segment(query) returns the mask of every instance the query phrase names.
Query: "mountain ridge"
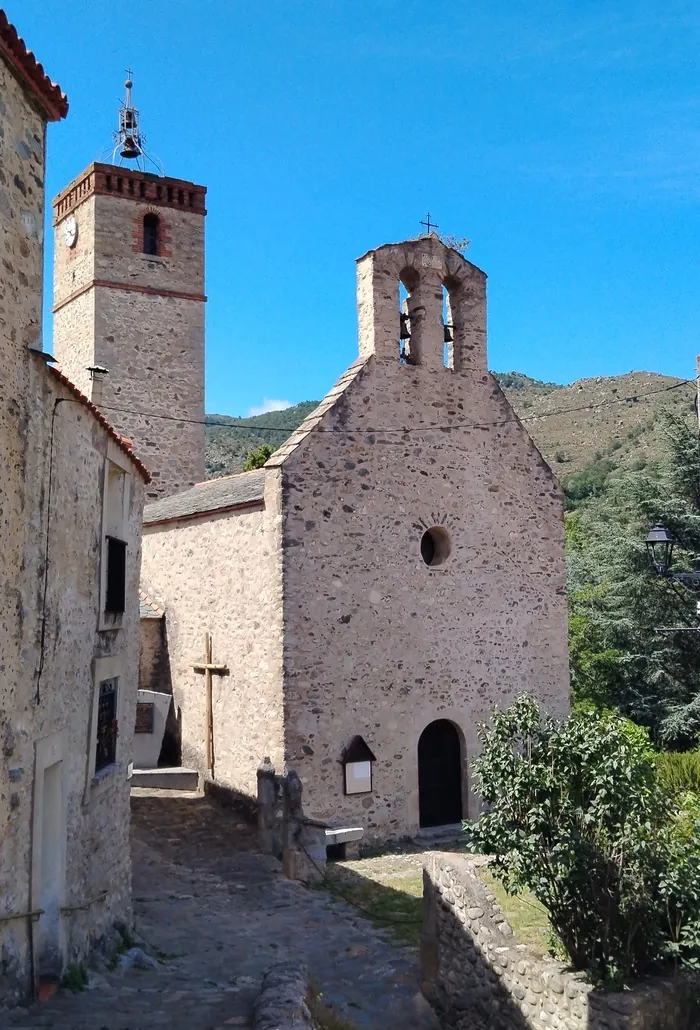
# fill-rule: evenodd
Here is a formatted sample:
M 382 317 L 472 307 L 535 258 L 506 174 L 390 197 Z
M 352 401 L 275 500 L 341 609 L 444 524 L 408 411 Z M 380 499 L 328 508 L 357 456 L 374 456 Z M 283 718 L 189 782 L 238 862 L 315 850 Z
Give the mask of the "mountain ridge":
M 583 378 L 568 385 L 539 381 L 520 372 L 494 373 L 512 405 L 543 455 L 572 496 L 592 485 L 602 485 L 609 474 L 624 468 L 642 468 L 659 457 L 662 445 L 658 414 L 665 408 L 692 417 L 696 389 L 694 383 L 658 373 L 630 372 L 620 376 Z M 208 478 L 241 471 L 248 453 L 266 443 L 278 447 L 316 406 L 318 401 L 305 401 L 291 407 L 248 418 L 213 414 L 206 416 L 206 457 Z M 575 477 L 584 477 L 583 486 Z

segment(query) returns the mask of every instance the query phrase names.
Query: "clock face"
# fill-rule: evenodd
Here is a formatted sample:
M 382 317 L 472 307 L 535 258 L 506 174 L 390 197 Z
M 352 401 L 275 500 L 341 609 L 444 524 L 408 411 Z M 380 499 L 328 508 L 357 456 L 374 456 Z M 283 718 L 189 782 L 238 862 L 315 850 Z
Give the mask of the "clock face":
M 66 245 L 72 248 L 76 244 L 78 236 L 78 227 L 77 222 L 74 216 L 70 216 L 65 222 L 63 232 L 63 238 Z

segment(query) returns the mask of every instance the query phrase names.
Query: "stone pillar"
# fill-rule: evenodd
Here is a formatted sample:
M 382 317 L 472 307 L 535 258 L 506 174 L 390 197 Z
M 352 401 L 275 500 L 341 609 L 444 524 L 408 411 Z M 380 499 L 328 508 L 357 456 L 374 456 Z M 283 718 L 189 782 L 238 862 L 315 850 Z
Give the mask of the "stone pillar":
M 482 271 L 464 262 L 465 266 L 472 274 L 455 284 L 447 283 L 453 327 L 453 366 L 456 371 L 471 370 L 487 374 L 486 335 L 486 277 Z
M 320 882 L 325 878 L 326 863 L 325 824 L 305 818 L 303 814 L 302 797 L 302 784 L 297 774 L 290 770 L 283 782 L 283 871 L 287 878 L 307 883 Z
M 275 854 L 275 825 L 277 820 L 278 798 L 278 788 L 275 767 L 271 764 L 270 757 L 265 757 L 257 770 L 258 831 L 258 841 L 261 852 L 265 854 Z
M 373 353 L 382 358 L 399 359 L 400 316 L 399 307 L 399 279 L 394 268 L 390 265 L 378 266 L 378 255 L 371 251 L 357 262 L 357 294 L 359 341 L 359 356 L 364 359 Z
M 410 323 L 410 351 L 412 363 L 430 368 L 439 369 L 444 368 L 444 340 L 442 283 L 437 272 L 431 268 L 423 269 L 408 297 L 408 312 Z

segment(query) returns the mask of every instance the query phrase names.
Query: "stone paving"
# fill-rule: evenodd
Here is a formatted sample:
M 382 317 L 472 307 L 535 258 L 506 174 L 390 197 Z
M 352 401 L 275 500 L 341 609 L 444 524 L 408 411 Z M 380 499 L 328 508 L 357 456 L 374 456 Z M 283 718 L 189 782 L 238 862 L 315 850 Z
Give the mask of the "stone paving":
M 80 993 L 61 991 L 46 1004 L 0 1014 L 0 1026 L 20 1030 L 156 1030 L 228 1030 L 231 1026 L 249 1027 L 263 973 L 274 962 L 289 959 L 307 961 L 312 977 L 327 1002 L 360 1030 L 430 1030 L 437 1022 L 420 998 L 417 951 L 397 945 L 342 900 L 283 879 L 278 861 L 255 851 L 255 832 L 235 814 L 202 797 L 135 791 L 132 800 L 132 840 L 135 928 L 161 961 L 157 970 L 105 971 L 92 975 L 89 989 Z

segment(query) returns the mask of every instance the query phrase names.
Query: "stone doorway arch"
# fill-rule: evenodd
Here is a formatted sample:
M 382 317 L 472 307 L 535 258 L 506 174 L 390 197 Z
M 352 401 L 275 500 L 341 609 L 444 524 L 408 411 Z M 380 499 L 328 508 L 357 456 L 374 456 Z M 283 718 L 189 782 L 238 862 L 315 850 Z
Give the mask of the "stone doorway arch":
M 463 816 L 462 793 L 462 746 L 460 733 L 454 723 L 445 719 L 432 721 L 423 731 L 418 742 L 419 826 L 424 828 L 461 823 Z

